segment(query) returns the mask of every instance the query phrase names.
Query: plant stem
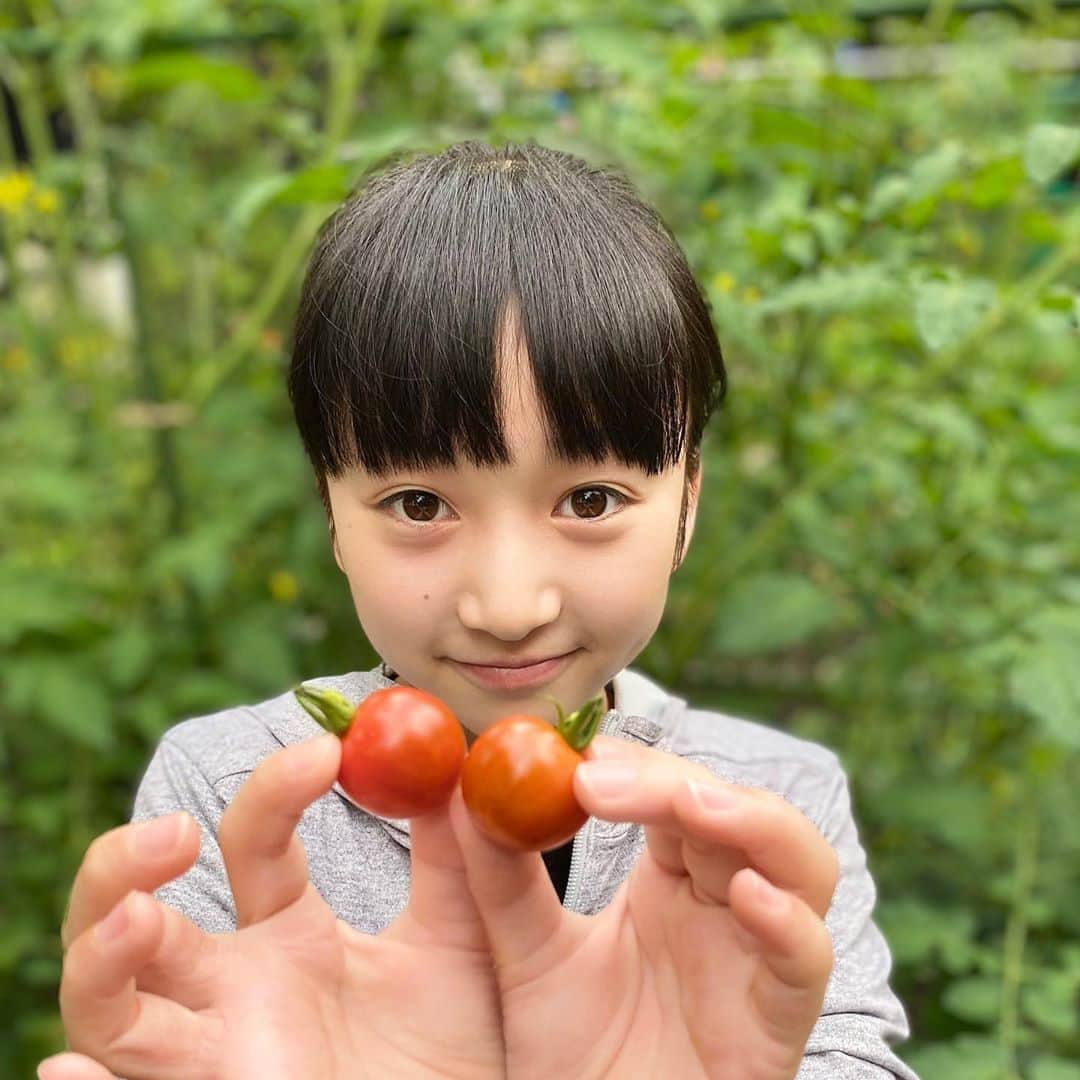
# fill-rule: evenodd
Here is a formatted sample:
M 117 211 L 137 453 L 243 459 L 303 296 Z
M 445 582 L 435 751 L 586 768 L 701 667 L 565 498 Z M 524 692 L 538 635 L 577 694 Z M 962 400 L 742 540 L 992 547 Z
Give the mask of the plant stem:
M 1028 910 L 1037 870 L 1039 834 L 1038 808 L 1034 796 L 1026 784 L 1022 794 L 1023 802 L 1015 840 L 1014 857 L 1014 893 L 1004 938 L 1000 1019 L 999 1023 L 1000 1041 L 1007 1064 L 1007 1080 L 1019 1080 L 1016 1061 L 1019 1002 L 1027 928 Z

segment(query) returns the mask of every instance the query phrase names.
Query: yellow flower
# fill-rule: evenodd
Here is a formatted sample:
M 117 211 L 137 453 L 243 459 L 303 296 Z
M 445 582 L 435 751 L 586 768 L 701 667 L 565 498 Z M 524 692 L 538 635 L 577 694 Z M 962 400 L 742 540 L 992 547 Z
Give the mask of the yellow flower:
M 275 600 L 282 603 L 287 603 L 295 599 L 299 591 L 298 583 L 294 575 L 289 571 L 280 569 L 274 571 L 268 578 L 269 591 Z
M 714 199 L 708 199 L 700 205 L 700 213 L 702 218 L 708 221 L 716 221 L 721 215 L 720 204 Z
M 34 205 L 39 212 L 47 214 L 55 211 L 58 205 L 58 196 L 56 191 L 51 188 L 44 188 L 34 192 Z
M 31 192 L 33 185 L 30 175 L 24 170 L 14 170 L 0 175 L 0 212 L 16 215 L 22 208 Z
M 721 271 L 715 275 L 713 282 L 714 286 L 722 292 L 727 293 L 732 291 L 736 283 L 735 277 L 729 271 Z
M 761 299 L 762 293 L 757 287 L 750 285 L 743 289 L 742 294 L 742 298 L 748 303 L 753 303 Z

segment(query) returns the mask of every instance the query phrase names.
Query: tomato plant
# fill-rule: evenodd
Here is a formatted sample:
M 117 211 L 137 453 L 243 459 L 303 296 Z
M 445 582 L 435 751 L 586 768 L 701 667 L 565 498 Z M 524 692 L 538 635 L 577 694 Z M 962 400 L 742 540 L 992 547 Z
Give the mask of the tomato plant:
M 342 738 L 342 756 L 338 782 L 357 804 L 371 813 L 394 818 L 409 818 L 421 815 L 446 804 L 458 780 L 465 757 L 466 742 L 462 726 L 450 708 L 434 695 L 413 687 L 397 686 L 376 690 L 355 707 L 337 691 L 298 686 L 293 691 L 302 707 L 324 728 Z
M 547 851 L 565 842 L 580 829 L 588 817 L 573 794 L 573 776 L 606 711 L 606 698 L 598 695 L 567 717 L 559 703 L 550 698 L 559 713 L 556 725 L 538 716 L 520 712 L 503 717 L 476 738 L 465 760 L 461 778 L 464 800 L 478 828 L 496 843 L 516 851 Z

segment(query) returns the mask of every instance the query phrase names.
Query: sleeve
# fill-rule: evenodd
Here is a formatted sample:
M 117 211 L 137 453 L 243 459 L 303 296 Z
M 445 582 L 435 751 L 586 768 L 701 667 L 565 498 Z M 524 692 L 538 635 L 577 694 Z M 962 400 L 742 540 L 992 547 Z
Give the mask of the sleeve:
M 224 785 L 235 788 L 244 777 L 229 777 L 215 787 L 193 759 L 166 734 L 159 744 L 137 788 L 131 821 L 140 821 L 182 810 L 188 812 L 199 824 L 201 836 L 199 852 L 195 863 L 184 873 L 156 890 L 154 895 L 160 901 L 178 911 L 208 933 L 231 932 L 236 930 L 236 912 L 221 851 L 217 841 L 218 826 L 228 800 L 220 789 Z
M 840 861 L 840 878 L 825 922 L 833 941 L 834 963 L 820 1016 L 808 1040 L 797 1080 L 919 1080 L 915 1073 L 894 1054 L 891 1044 L 908 1039 L 910 1031 L 904 1008 L 888 984 L 892 961 L 886 940 L 872 918 L 877 893 L 853 817 L 847 777 L 837 761 L 819 829 L 835 848 Z

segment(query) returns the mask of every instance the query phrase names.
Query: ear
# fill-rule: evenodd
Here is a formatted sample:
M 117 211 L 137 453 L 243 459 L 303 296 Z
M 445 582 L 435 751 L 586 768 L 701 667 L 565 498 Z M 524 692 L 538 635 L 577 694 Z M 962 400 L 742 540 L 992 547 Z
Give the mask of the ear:
M 687 509 L 682 549 L 679 556 L 678 564 L 680 567 L 686 556 L 693 536 L 700 493 L 703 471 L 703 457 L 700 457 L 695 473 L 689 478 L 687 493 Z
M 334 557 L 340 571 L 344 574 L 345 572 L 336 533 L 332 523 L 330 530 L 331 545 Z

